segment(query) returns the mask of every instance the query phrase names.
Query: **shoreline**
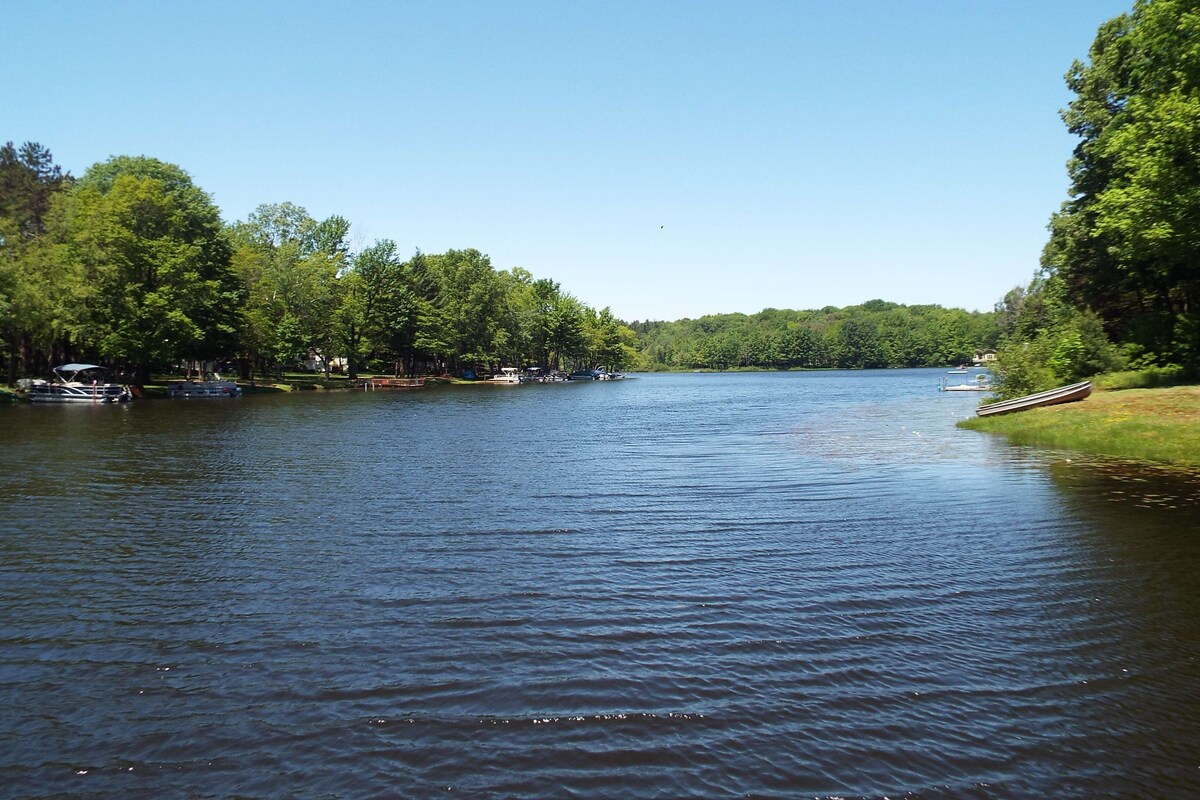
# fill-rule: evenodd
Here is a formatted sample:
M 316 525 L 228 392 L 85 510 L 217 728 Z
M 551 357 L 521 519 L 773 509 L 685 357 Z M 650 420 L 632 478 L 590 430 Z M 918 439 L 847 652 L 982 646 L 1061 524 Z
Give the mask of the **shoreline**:
M 960 428 L 1005 436 L 1015 444 L 1057 448 L 1183 467 L 1200 467 L 1200 384 L 1165 388 L 1098 391 L 1084 401 L 1040 408 L 999 416 L 970 418 L 956 423 Z

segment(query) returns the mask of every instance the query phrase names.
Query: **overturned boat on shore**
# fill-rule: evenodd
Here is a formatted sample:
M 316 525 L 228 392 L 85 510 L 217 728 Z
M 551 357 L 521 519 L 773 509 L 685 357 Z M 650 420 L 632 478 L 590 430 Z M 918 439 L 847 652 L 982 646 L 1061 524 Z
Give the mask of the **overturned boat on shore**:
M 1017 412 L 1033 408 L 1083 400 L 1091 394 L 1093 388 L 1090 380 L 1069 385 L 1017 398 L 981 406 L 976 411 L 977 416 L 986 416 Z

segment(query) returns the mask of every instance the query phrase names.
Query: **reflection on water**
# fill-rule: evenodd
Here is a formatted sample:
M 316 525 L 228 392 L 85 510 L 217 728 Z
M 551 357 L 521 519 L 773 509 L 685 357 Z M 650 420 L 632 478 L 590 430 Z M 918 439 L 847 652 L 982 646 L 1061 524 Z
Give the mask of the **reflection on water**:
M 1183 520 L 1185 516 L 1171 512 L 1193 513 L 1200 505 L 1200 469 L 1176 466 L 1166 467 L 1145 463 L 1072 455 L 1052 461 L 1050 470 L 1054 483 L 1070 496 L 1080 497 L 1080 510 L 1090 511 L 1097 503 L 1108 506 L 1107 511 L 1116 515 L 1122 526 L 1136 520 L 1138 524 L 1144 524 L 1149 520 L 1161 520 L 1171 523 Z M 1167 512 L 1163 514 L 1141 512 L 1156 510 Z
M 0 702 L 0 778 L 9 796 L 396 796 L 535 797 L 818 796 L 913 797 L 1179 796 L 1200 791 L 1198 705 L 1197 478 L 1028 449 L 953 427 L 977 399 L 936 392 L 937 370 L 866 373 L 647 376 L 614 384 L 459 388 L 134 404 L 126 409 L 0 409 L 5 458 L 0 464 Z

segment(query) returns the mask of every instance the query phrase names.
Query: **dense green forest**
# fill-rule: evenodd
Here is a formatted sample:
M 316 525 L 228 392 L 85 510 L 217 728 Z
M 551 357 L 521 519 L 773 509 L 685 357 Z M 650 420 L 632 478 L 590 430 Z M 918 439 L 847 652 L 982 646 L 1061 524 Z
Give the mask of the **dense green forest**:
M 561 368 L 598 364 L 617 369 L 844 368 L 898 367 L 958 363 L 996 341 L 995 315 L 874 301 L 850 308 L 721 315 L 674 322 L 621 322 L 607 308 L 596 312 L 548 278 L 536 278 L 524 269 L 495 270 L 486 255 L 473 249 L 401 257 L 392 241 L 380 240 L 354 253 L 349 246 L 350 221 L 337 215 L 319 221 L 293 203 L 262 205 L 242 221 L 225 224 L 210 197 L 180 167 L 145 157 L 116 157 L 93 166 L 78 180 L 63 172 L 42 145 L 0 147 L 0 323 L 9 384 L 22 375 L 45 375 L 51 365 L 71 360 L 96 361 L 125 370 L 134 382 L 145 383 L 152 370 L 176 369 L 181 362 L 235 362 L 242 377 L 268 376 L 313 359 L 328 370 L 441 373 L 495 369 L 499 364 Z
M 552 281 L 519 268 L 496 270 L 485 254 L 473 249 L 404 256 L 386 239 L 352 253 L 349 221 L 337 215 L 320 221 L 290 202 L 262 205 L 244 220 L 226 224 L 209 196 L 180 167 L 145 157 L 114 157 L 73 178 L 37 143 L 0 147 L 0 345 L 10 385 L 20 375 L 45 375 L 52 363 L 88 359 L 124 370 L 135 383 L 187 361 L 236 362 L 242 377 L 272 374 L 312 358 L 328 369 L 459 373 L 462 369 L 531 364 L 560 368 L 601 365 L 619 369 L 853 368 L 904 367 L 961 363 L 981 348 L 997 347 L 1003 393 L 1018 394 L 1124 367 L 1149 368 L 1195 377 L 1200 351 L 1200 15 L 1192 0 L 1138 0 L 1131 11 L 1101 25 L 1086 63 L 1076 62 L 1065 77 L 1074 97 L 1062 118 L 1080 141 L 1068 163 L 1070 196 L 1053 218 L 1040 269 L 1029 286 L 1014 288 L 989 313 L 872 301 L 848 308 L 716 315 L 670 322 L 622 322 L 607 309 L 596 311 Z
M 1130 12 L 1103 23 L 1089 51 L 1089 63 L 1075 62 L 1065 77 L 1074 98 L 1062 114 L 1069 131 L 1080 138 L 1067 166 L 1071 182 L 1068 199 L 1053 217 L 1040 271 L 1028 287 L 1013 289 L 998 306 L 1004 336 L 998 354 L 1004 394 L 1012 396 L 1126 367 L 1195 379 L 1200 359 L 1200 9 L 1193 0 L 1139 0 Z
M 342 360 L 352 376 L 359 370 L 445 372 L 504 364 L 563 366 L 598 363 L 621 369 L 636 361 L 635 334 L 606 309 L 595 311 L 547 278 L 536 279 L 527 270 L 495 270 L 485 254 L 472 249 L 400 257 L 392 241 L 380 240 L 354 254 L 348 242 L 350 223 L 339 215 L 318 221 L 292 202 L 261 206 L 245 220 L 225 225 L 210 197 L 181 168 L 147 157 L 116 157 L 92 167 L 78 180 L 63 172 L 45 147 L 30 142 L 17 149 L 11 142 L 0 149 L 0 324 L 9 385 L 20 375 L 45 375 L 51 365 L 70 360 L 93 360 L 122 369 L 136 382 L 146 382 L 151 370 L 172 369 L 184 361 L 236 362 L 243 377 L 271 374 L 313 358 L 327 371 Z
M 935 305 L 905 306 L 876 299 L 858 306 L 802 311 L 768 309 L 753 315 L 727 314 L 669 322 L 632 323 L 640 339 L 644 366 L 648 369 L 711 369 L 880 368 L 934 366 L 970 362 L 978 349 L 994 347 L 999 335 L 995 314 L 946 309 Z

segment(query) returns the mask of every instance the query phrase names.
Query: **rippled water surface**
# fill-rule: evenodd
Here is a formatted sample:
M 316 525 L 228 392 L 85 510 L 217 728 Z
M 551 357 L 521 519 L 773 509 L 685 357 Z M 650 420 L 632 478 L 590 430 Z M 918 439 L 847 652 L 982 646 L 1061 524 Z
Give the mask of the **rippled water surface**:
M 128 407 L 0 408 L 0 793 L 7 797 L 871 797 L 1179 797 L 1200 792 L 1200 477 L 1025 449 L 954 427 L 979 398 L 935 391 L 940 371 L 645 376 L 623 382 L 138 402 Z

